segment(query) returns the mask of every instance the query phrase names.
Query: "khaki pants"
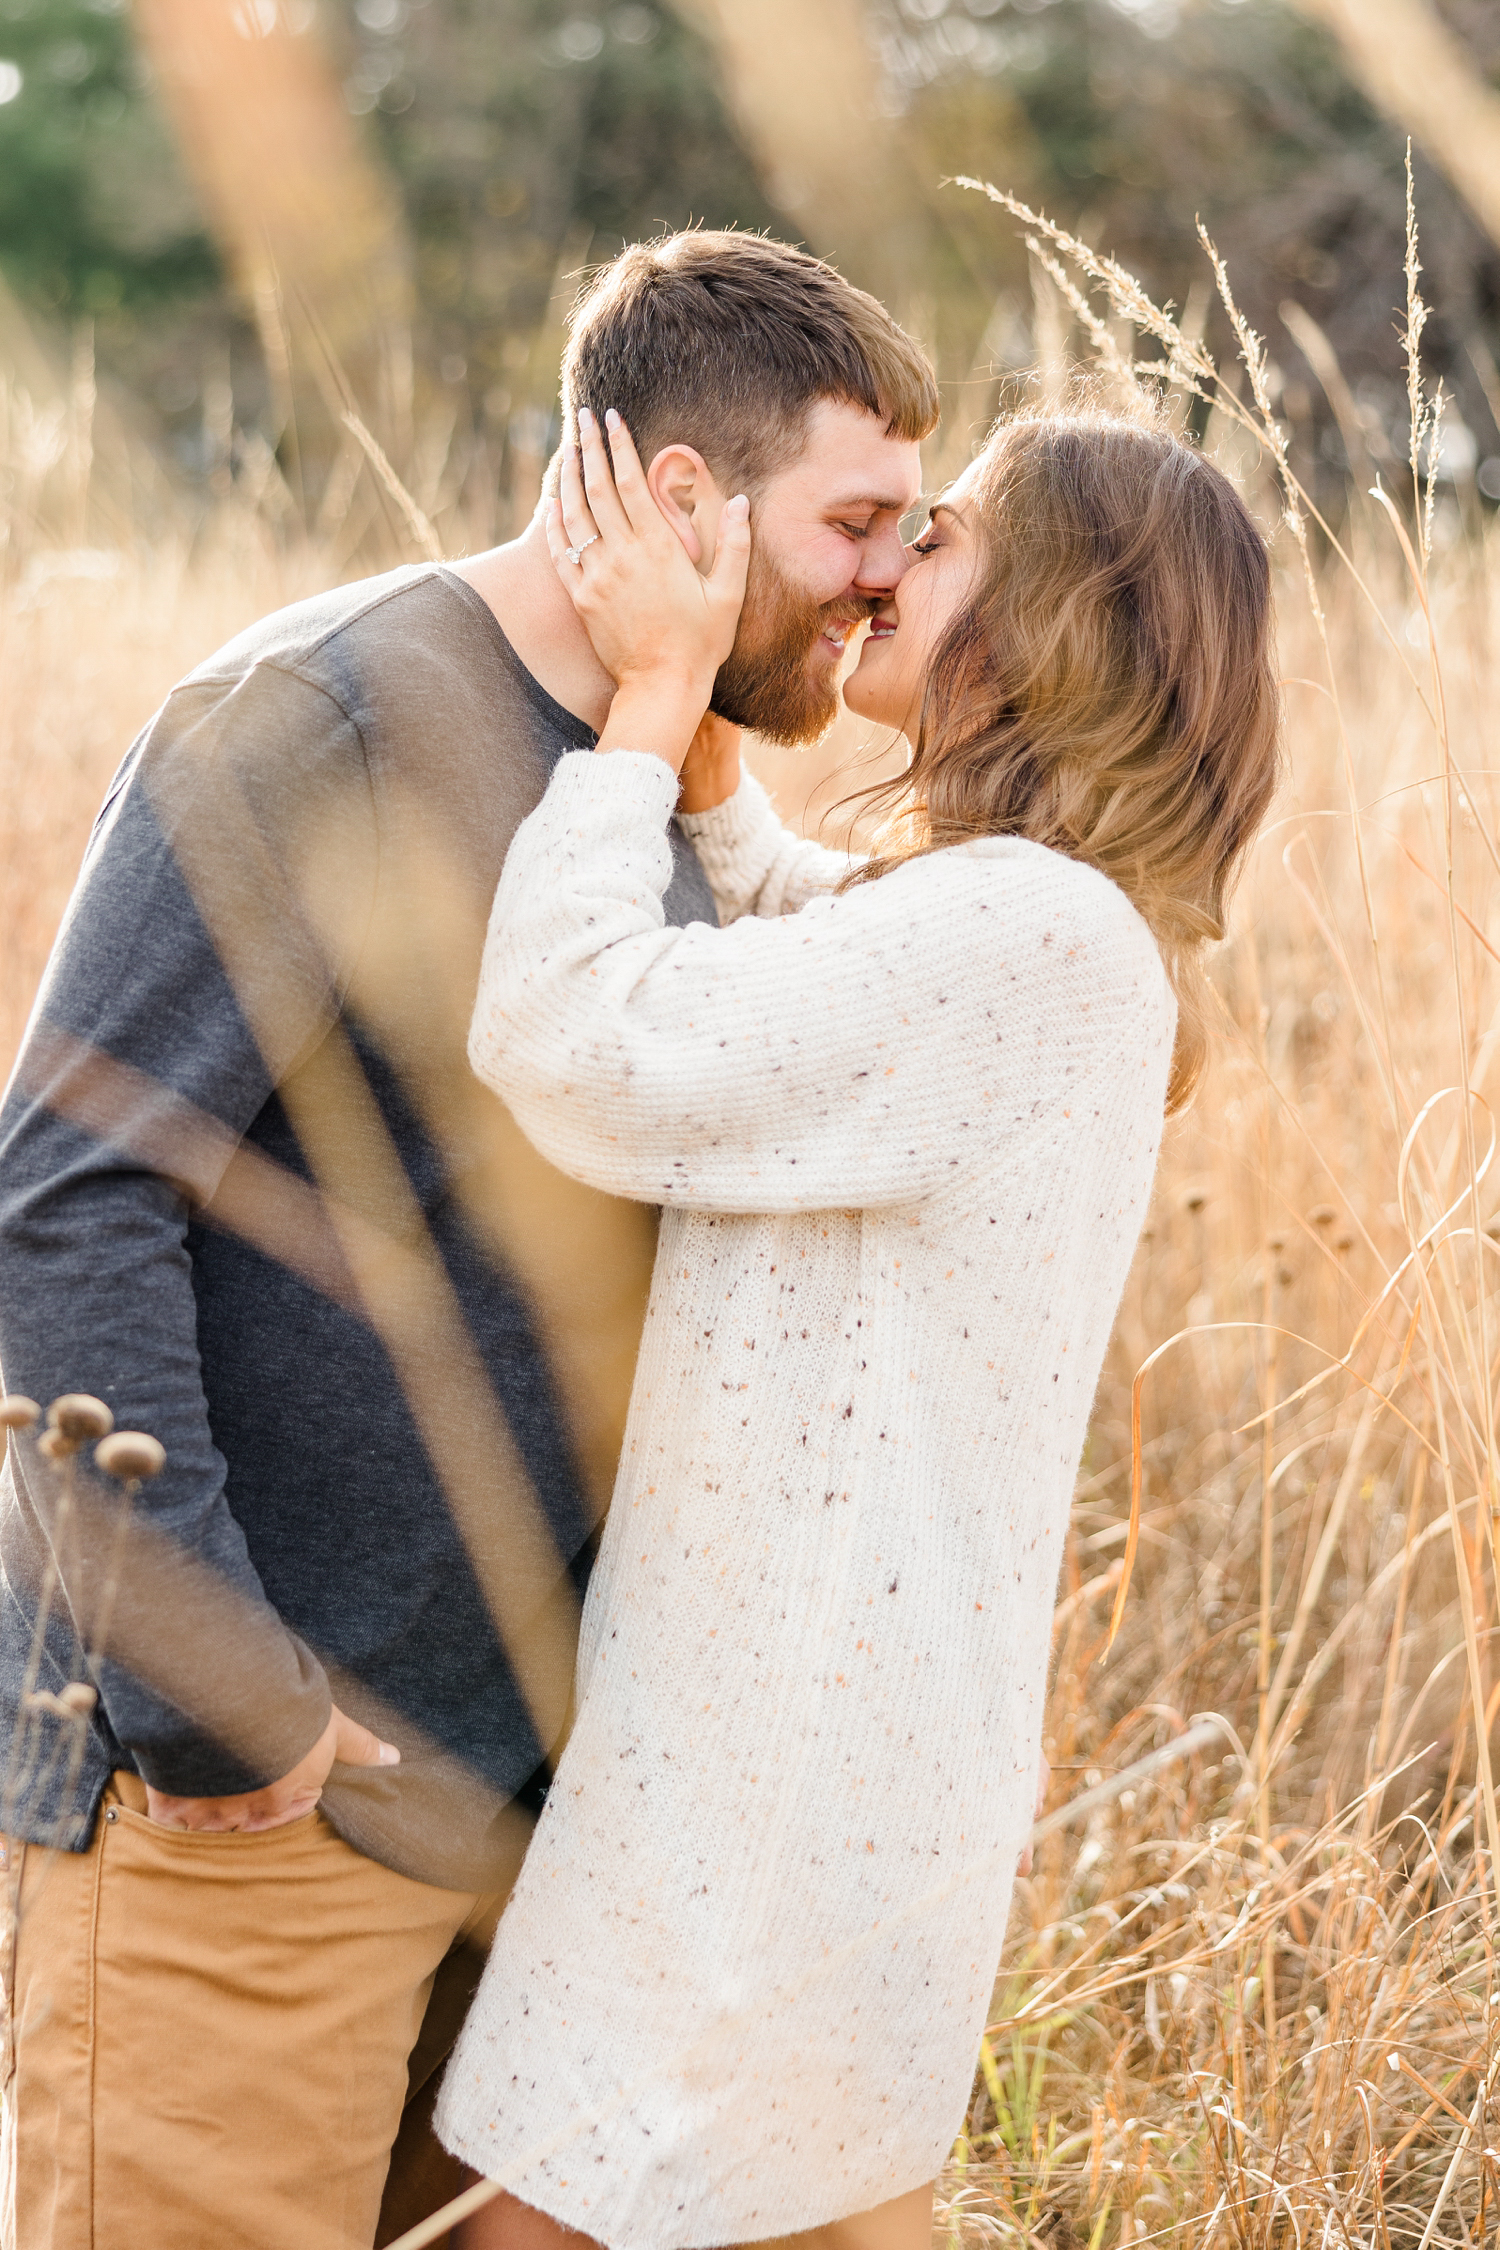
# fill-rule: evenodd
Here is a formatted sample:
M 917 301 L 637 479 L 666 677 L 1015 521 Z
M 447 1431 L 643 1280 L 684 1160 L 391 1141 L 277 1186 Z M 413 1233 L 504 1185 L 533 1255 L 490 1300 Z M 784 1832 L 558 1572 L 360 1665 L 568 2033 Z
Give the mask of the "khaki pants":
M 144 1785 L 120 1773 L 107 1791 L 91 1848 L 81 1855 L 13 1845 L 3 1946 L 9 2025 L 3 2061 L 7 2190 L 1 2237 L 8 2250 L 372 2250 L 460 2191 L 462 2175 L 431 2136 L 428 2120 L 439 2067 L 456 2036 L 502 1902 L 421 1884 L 376 1864 L 342 1841 L 319 1811 L 268 1833 L 211 1835 L 162 1829 L 146 1818 Z

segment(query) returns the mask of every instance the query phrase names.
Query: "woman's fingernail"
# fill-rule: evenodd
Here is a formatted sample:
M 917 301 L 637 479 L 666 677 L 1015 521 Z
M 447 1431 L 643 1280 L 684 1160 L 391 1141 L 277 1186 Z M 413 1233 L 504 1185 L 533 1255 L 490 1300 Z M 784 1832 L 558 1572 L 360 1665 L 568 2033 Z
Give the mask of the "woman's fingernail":
M 606 426 L 612 431 L 621 425 L 621 418 L 616 410 L 612 408 L 606 411 L 605 420 Z
M 748 518 L 750 507 L 748 496 L 744 494 L 738 494 L 729 500 L 726 513 L 730 520 L 744 520 Z
M 398 1765 L 401 1761 L 401 1755 L 398 1748 L 388 1743 L 382 1741 L 379 1745 L 379 1762 L 383 1765 Z
M 579 406 L 577 418 L 580 430 L 587 431 L 594 427 L 594 417 L 587 407 Z

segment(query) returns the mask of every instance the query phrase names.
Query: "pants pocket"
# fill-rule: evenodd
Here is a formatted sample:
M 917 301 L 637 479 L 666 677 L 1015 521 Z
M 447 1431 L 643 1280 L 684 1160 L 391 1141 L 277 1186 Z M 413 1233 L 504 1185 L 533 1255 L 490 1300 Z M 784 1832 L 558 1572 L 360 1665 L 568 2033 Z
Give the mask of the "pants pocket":
M 355 1853 L 317 1810 L 286 1826 L 252 1833 L 175 1830 L 153 1822 L 123 1798 L 106 1806 L 95 1949 L 92 2094 L 97 2178 L 108 2199 L 107 2250 L 369 2250 L 407 2087 L 408 2063 L 428 1985 L 474 1901 L 414 1883 Z
M 165 1863 L 185 1868 L 196 1853 L 204 1858 L 250 1856 L 269 1862 L 295 1854 L 304 1843 L 331 1832 L 318 1806 L 292 1821 L 271 1828 L 248 1831 L 179 1828 L 155 1821 L 146 1813 L 122 1802 L 106 1804 L 104 1820 L 138 1836 L 146 1848 L 153 1848 L 165 1855 Z

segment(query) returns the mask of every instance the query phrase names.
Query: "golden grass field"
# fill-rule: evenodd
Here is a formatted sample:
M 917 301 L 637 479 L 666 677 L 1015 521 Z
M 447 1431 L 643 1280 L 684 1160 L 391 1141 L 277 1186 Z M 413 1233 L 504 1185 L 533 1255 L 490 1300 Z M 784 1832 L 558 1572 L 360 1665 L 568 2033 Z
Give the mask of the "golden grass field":
M 1214 966 L 1223 1015 L 1215 1060 L 1193 1109 L 1169 1128 L 1154 1201 L 1098 1401 L 1067 1550 L 1047 1736 L 1054 1808 L 1217 1712 L 1232 1732 L 1048 1838 L 1015 1898 L 1010 1944 L 968 2122 L 940 2190 L 939 2237 L 960 2242 L 1435 2250 L 1500 2234 L 1495 1949 L 1499 1857 L 1489 1740 L 1498 1707 L 1494 1395 L 1500 1328 L 1500 1175 L 1490 1161 L 1500 1103 L 1500 775 L 1488 753 L 1500 691 L 1500 540 L 1470 491 L 1437 489 L 1426 538 L 1413 494 L 1387 478 L 1394 511 L 1351 491 L 1341 559 L 1319 529 L 1276 535 L 1289 775 Z M 107 777 L 170 682 L 242 623 L 332 577 L 331 558 L 230 496 L 203 522 L 115 543 L 115 564 L 82 563 L 16 516 L 0 593 L 1 1048 L 13 1051 Z M 1273 447 L 1257 446 L 1246 407 L 1221 390 L 1205 443 L 1238 468 L 1268 529 L 1282 510 Z M 1074 326 L 1109 361 L 1127 319 L 1139 335 L 1163 318 L 1058 247 L 1061 269 L 1089 290 Z M 759 759 L 790 818 L 839 794 L 830 772 L 857 739 L 843 730 L 817 753 Z M 1142 1482 L 1138 1552 L 1118 1640 L 1105 1652 L 1130 1517 L 1132 1383 L 1158 1352 L 1140 1387 Z M 1155 340 L 1186 382 L 1206 380 L 1168 321 Z

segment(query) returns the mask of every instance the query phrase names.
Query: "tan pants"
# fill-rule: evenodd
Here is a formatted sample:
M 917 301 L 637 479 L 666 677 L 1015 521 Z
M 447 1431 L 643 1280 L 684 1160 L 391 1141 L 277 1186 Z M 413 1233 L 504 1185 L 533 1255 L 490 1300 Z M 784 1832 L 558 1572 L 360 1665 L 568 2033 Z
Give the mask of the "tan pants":
M 109 1788 L 87 1853 L 12 1846 L 3 1948 L 9 2024 L 3 2061 L 7 2201 L 0 2237 L 8 2250 L 363 2250 L 394 2237 L 459 2190 L 463 2177 L 433 2139 L 427 2122 L 438 2073 L 472 1993 L 501 1902 L 420 1884 L 380 1866 L 343 1843 L 320 1812 L 261 1835 L 198 1834 L 161 1828 L 146 1818 L 144 1785 L 121 1773 Z

